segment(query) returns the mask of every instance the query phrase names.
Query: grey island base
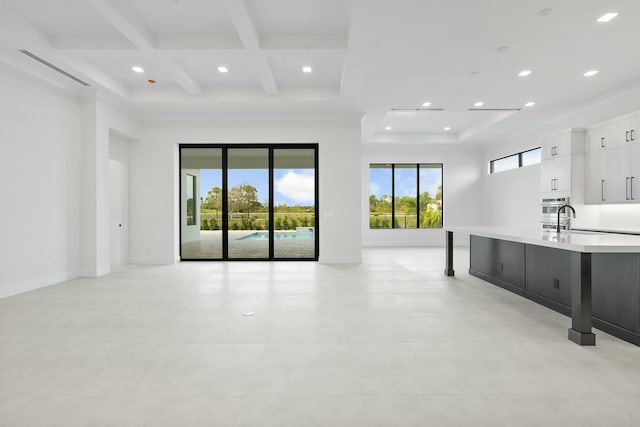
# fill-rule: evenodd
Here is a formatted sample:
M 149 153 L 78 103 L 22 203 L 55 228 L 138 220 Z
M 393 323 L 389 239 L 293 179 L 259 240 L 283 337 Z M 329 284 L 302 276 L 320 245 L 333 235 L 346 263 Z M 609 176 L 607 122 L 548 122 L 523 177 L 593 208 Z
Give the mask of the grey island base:
M 560 233 L 543 231 L 525 234 L 494 227 L 446 228 L 446 276 L 454 276 L 453 259 L 453 232 L 459 232 L 470 235 L 470 274 L 509 290 L 571 317 L 571 327 L 568 331 L 568 339 L 580 345 L 595 345 L 595 336 L 592 331 L 592 325 L 627 341 L 640 345 L 640 236 L 576 232 Z

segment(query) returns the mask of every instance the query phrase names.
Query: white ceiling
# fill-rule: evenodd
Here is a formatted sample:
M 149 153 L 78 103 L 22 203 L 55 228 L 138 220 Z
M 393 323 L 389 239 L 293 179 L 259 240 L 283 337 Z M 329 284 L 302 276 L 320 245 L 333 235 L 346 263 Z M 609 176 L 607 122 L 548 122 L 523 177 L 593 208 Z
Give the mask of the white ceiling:
M 363 142 L 386 140 L 392 135 L 423 135 L 426 142 L 484 142 L 583 107 L 626 86 L 640 84 L 640 57 L 637 45 L 640 38 L 640 1 L 636 0 L 121 0 L 0 0 L 0 60 L 59 86 L 80 91 L 87 89 L 17 51 L 23 48 L 90 84 L 92 88 L 143 117 L 213 117 L 234 114 L 364 113 Z M 609 23 L 596 23 L 597 17 L 612 10 L 620 15 Z M 488 109 L 510 109 L 514 111 L 468 111 L 480 99 Z M 443 111 L 415 111 L 427 100 Z M 145 68 L 145 74 L 136 74 L 130 69 L 134 64 Z M 591 68 L 601 71 L 590 79 L 582 74 Z M 522 69 L 534 70 L 528 78 L 516 77 Z M 300 68 L 310 64 L 314 72 L 305 75 Z M 217 66 L 228 66 L 229 74 L 219 74 Z M 544 17 L 536 13 L 547 7 L 553 10 Z M 523 107 L 528 100 L 537 102 L 532 108 Z

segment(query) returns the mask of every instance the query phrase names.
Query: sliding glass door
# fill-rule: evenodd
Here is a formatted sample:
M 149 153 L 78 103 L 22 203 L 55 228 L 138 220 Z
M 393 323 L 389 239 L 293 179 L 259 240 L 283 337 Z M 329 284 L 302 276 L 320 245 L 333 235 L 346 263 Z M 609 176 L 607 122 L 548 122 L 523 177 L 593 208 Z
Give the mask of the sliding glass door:
M 235 259 L 257 258 L 262 259 L 269 258 L 269 238 L 268 212 L 269 190 L 269 150 L 265 148 L 229 148 L 227 152 L 227 187 L 228 249 L 228 258 Z
M 274 258 L 314 258 L 316 247 L 315 216 L 316 210 L 316 180 L 315 149 L 276 149 L 273 154 L 274 188 Z
M 180 148 L 180 255 L 182 260 L 208 260 L 295 259 L 318 260 L 317 222 L 318 207 L 317 144 L 243 145 L 208 145 L 182 144 Z
M 181 201 L 180 205 L 181 219 L 181 257 L 185 259 L 223 259 L 222 232 L 222 148 L 195 148 L 193 149 L 181 149 L 181 166 L 180 170 L 181 182 Z

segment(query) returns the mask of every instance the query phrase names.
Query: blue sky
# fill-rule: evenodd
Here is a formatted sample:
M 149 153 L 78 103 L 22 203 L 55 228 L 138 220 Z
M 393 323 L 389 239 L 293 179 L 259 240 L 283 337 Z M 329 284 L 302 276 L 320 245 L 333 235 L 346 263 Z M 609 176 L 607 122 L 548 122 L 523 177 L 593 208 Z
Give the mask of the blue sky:
M 370 168 L 370 194 L 375 195 L 378 199 L 383 195 L 391 195 L 391 167 L 387 168 Z M 416 168 L 401 168 L 395 167 L 395 174 L 396 196 L 416 196 Z M 434 198 L 441 184 L 441 169 L 433 168 L 421 168 L 420 173 L 420 189 L 421 193 L 427 191 Z
M 274 204 L 301 205 L 313 205 L 314 195 L 314 181 L 312 169 L 275 169 L 274 174 L 274 191 L 275 197 Z M 262 169 L 230 169 L 228 173 L 228 184 L 230 188 L 245 183 L 252 185 L 257 189 L 258 199 L 261 203 L 266 203 L 268 199 L 268 170 Z M 200 174 L 200 195 L 204 200 L 212 187 L 222 187 L 222 171 L 218 169 L 201 169 Z

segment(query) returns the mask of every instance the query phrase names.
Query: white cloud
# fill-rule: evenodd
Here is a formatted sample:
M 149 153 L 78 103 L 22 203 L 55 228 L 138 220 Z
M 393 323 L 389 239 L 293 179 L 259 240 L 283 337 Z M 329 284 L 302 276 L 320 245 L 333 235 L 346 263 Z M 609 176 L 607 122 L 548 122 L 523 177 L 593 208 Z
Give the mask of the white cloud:
M 299 174 L 289 170 L 286 175 L 276 181 L 276 191 L 292 201 L 300 203 L 305 202 L 314 202 L 314 178 L 313 174 Z

